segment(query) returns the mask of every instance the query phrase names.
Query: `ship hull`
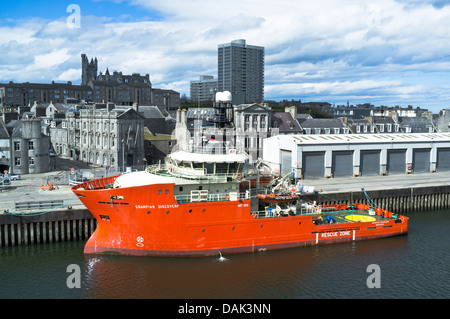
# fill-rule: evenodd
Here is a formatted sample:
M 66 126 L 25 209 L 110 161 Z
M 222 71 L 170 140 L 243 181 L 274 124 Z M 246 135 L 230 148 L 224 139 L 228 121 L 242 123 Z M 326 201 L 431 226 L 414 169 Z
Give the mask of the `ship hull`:
M 261 252 L 276 250 L 302 247 L 327 244 L 342 243 L 355 241 L 379 239 L 394 236 L 405 235 L 408 233 L 403 231 L 403 232 L 365 236 L 358 236 L 354 239 L 350 238 L 346 238 L 327 240 L 322 240 L 316 243 L 314 240 L 297 242 L 290 242 L 253 246 L 238 246 L 231 248 L 218 247 L 213 249 L 205 250 L 200 250 L 196 249 L 192 250 L 152 250 L 131 248 L 131 249 L 112 247 L 101 247 L 95 245 L 95 241 L 91 243 L 87 243 L 84 249 L 84 254 L 101 254 L 112 255 L 116 254 L 120 255 L 137 256 L 183 257 L 202 257 L 223 255 L 232 254 L 239 254 Z
M 331 224 L 325 223 L 315 223 L 323 214 L 317 214 L 280 216 L 273 218 L 260 218 L 250 211 L 250 200 L 239 199 L 235 200 L 182 203 L 177 202 L 172 193 L 174 184 L 161 184 L 113 189 L 103 189 L 100 184 L 98 189 L 85 183 L 85 187 L 76 186 L 72 189 L 99 222 L 97 228 L 87 242 L 84 250 L 85 254 L 118 254 L 138 256 L 210 256 L 222 254 L 248 253 L 261 251 L 380 238 L 406 234 L 408 230 L 408 219 L 402 216 L 398 219 L 379 217 L 375 220 L 365 221 L 350 221 Z

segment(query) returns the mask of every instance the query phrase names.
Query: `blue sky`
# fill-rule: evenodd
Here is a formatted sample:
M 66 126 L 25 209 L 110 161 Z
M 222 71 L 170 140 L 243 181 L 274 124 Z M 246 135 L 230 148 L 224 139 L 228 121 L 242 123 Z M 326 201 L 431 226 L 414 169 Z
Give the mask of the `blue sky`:
M 291 99 L 306 101 L 325 101 L 338 104 L 372 103 L 376 105 L 419 106 L 437 112 L 441 109 L 450 107 L 450 10 L 447 1 L 397 0 L 360 1 L 352 0 L 319 0 L 315 1 L 265 0 L 100 0 L 39 1 L 3 1 L 0 16 L 0 82 L 35 82 L 42 83 L 71 81 L 78 84 L 81 78 L 81 52 L 99 59 L 99 72 L 116 70 L 131 73 L 149 74 L 153 87 L 174 89 L 189 96 L 189 82 L 203 75 L 217 75 L 217 45 L 237 39 L 246 39 L 247 43 L 265 47 L 265 98 L 274 100 Z M 70 27 L 70 17 L 73 12 L 66 9 L 71 4 L 79 5 L 81 18 L 79 28 Z

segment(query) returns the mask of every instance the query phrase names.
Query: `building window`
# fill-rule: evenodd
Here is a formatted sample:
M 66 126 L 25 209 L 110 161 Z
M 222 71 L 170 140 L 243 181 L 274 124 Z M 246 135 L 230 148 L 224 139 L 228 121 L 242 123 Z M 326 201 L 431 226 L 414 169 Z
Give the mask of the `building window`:
M 15 157 L 14 162 L 15 162 L 15 166 L 20 166 L 21 164 L 21 158 L 19 157 Z
M 14 150 L 16 151 L 20 151 L 20 142 L 14 142 Z
M 34 158 L 33 157 L 29 157 L 29 165 L 34 165 Z
M 29 150 L 34 150 L 34 142 L 33 141 L 29 141 Z

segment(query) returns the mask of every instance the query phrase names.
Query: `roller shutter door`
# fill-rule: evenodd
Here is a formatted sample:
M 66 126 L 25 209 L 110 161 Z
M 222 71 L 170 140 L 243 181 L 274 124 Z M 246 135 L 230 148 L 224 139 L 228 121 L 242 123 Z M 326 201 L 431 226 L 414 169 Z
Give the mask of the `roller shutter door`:
M 387 170 L 389 174 L 402 174 L 406 173 L 406 150 L 388 150 L 387 155 Z
M 353 174 L 353 152 L 351 151 L 338 151 L 332 153 L 332 171 L 333 177 L 343 177 L 352 176 Z
M 450 171 L 450 148 L 443 148 L 437 150 L 437 168 L 438 172 L 441 172 Z
M 323 178 L 325 171 L 324 167 L 325 163 L 325 152 L 303 152 L 302 157 L 302 172 L 303 178 L 308 179 L 312 179 Z
M 372 176 L 379 175 L 380 171 L 380 151 L 361 151 L 360 154 L 360 171 L 362 176 Z
M 291 161 L 292 160 L 291 151 L 281 150 L 281 175 L 284 175 L 290 172 L 292 172 Z
M 417 149 L 413 150 L 413 161 L 412 166 L 414 174 L 415 173 L 423 173 L 430 172 L 430 150 L 428 149 Z

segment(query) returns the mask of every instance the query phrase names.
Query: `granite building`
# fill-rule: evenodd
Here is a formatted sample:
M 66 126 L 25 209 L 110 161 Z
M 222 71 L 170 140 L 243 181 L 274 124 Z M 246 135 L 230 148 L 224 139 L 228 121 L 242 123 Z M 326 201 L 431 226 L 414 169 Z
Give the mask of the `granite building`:
M 197 81 L 190 81 L 190 98 L 192 102 L 209 102 L 214 101 L 214 97 L 217 90 L 217 79 L 214 79 L 214 76 L 206 75 L 201 75 Z
M 123 169 L 126 167 L 138 167 L 145 164 L 144 158 L 145 154 L 144 149 L 144 117 L 133 108 L 124 108 L 116 107 L 111 103 L 101 105 L 99 104 L 74 112 L 68 112 L 65 119 L 59 124 L 53 125 L 55 128 L 51 130 L 52 143 L 57 155 L 64 157 L 78 160 L 95 165 L 116 167 Z
M 6 84 L 0 84 L 0 90 L 3 97 L 3 107 L 14 107 L 32 105 L 35 101 L 38 103 L 63 103 L 68 99 L 74 98 L 81 102 L 83 100 L 88 101 L 93 101 L 93 92 L 91 87 L 86 85 L 73 85 L 70 81 L 66 83 L 57 83 L 53 82 L 49 84 L 32 83 L 28 82 L 22 83 L 15 83 L 11 81 Z
M 11 150 L 11 159 L 10 172 L 14 174 L 27 174 L 47 172 L 49 168 L 50 159 L 49 154 L 50 141 L 49 137 L 43 134 L 41 130 L 41 120 L 34 118 L 24 118 L 21 120 L 16 120 L 8 123 L 7 127 L 10 132 Z
M 31 83 L 27 82 L 23 83 L 18 83 L 10 82 L 6 84 L 0 84 L 0 109 L 22 106 L 31 105 L 35 102 L 40 103 L 64 103 L 68 100 L 103 103 L 111 102 L 116 105 L 131 106 L 135 103 L 142 105 L 156 105 L 162 108 L 171 109 L 176 109 L 180 102 L 180 96 L 179 92 L 169 90 L 153 89 L 151 83 L 149 73 L 143 76 L 138 73 L 134 73 L 130 75 L 125 75 L 120 72 L 115 71 L 111 74 L 107 68 L 105 74 L 97 73 L 98 69 L 98 62 L 97 58 L 89 60 L 85 54 L 81 55 L 82 64 L 81 85 L 73 85 L 70 81 L 66 83 L 55 83 L 54 81 L 50 84 Z
M 232 104 L 236 105 L 254 103 L 261 103 L 264 98 L 264 47 L 251 45 L 247 45 L 245 39 L 239 39 L 226 44 L 220 44 L 218 47 L 218 92 L 229 91 L 232 95 Z

